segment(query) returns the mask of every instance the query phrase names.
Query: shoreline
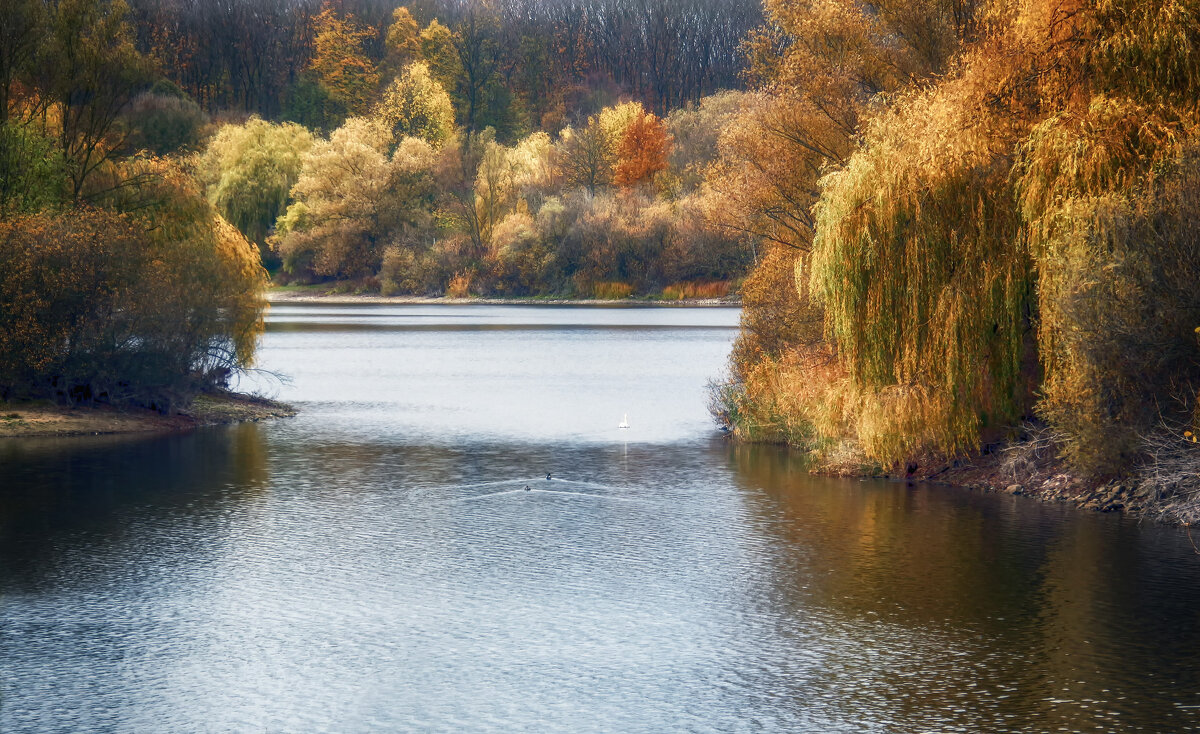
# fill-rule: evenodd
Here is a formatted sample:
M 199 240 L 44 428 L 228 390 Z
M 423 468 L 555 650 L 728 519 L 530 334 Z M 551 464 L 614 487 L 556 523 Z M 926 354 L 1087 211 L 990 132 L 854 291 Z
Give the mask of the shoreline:
M 661 300 L 646 298 L 604 299 L 579 299 L 539 297 L 502 298 L 490 297 L 468 297 L 464 298 L 409 296 L 384 296 L 376 294 L 345 294 L 287 291 L 268 289 L 264 295 L 269 304 L 296 304 L 319 303 L 331 305 L 497 305 L 615 307 L 716 307 L 741 308 L 740 299 L 695 299 Z
M 918 468 L 909 474 L 856 475 L 862 478 L 878 478 L 950 487 L 987 493 L 1029 497 L 1043 502 L 1069 504 L 1081 510 L 1121 514 L 1129 518 L 1185 527 L 1200 524 L 1200 494 L 1191 494 L 1182 487 L 1164 486 L 1138 476 L 1102 479 L 1087 479 L 1071 472 L 1060 459 L 1049 454 L 1044 447 L 1039 448 L 1023 444 L 1010 444 L 970 457 Z
M 100 435 L 153 434 L 180 433 L 203 427 L 258 421 L 295 416 L 297 412 L 291 405 L 247 394 L 222 392 L 198 395 L 187 409 L 172 415 L 163 415 L 151 409 L 102 405 L 87 407 L 66 407 L 43 401 L 0 403 L 0 439 L 92 436 Z

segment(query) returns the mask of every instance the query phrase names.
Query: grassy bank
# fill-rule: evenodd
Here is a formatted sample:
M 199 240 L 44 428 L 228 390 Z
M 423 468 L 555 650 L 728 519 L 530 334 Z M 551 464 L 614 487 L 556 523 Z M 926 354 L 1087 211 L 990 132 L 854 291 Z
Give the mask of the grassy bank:
M 169 416 L 144 408 L 120 408 L 108 405 L 89 407 L 64 407 L 45 401 L 0 403 L 0 438 L 17 437 L 47 437 L 139 433 L 165 433 L 185 431 L 200 427 L 295 416 L 295 409 L 284 403 L 244 394 L 221 392 L 197 396 L 186 410 Z
M 552 296 L 520 297 L 464 297 L 384 296 L 377 293 L 350 290 L 335 284 L 325 284 L 312 286 L 276 286 L 267 291 L 267 300 L 272 303 L 378 304 L 503 305 L 650 305 L 673 306 L 740 306 L 740 301 L 736 295 L 708 298 L 686 297 L 665 297 L 661 294 L 641 297 L 632 296 L 621 298 L 568 298 Z

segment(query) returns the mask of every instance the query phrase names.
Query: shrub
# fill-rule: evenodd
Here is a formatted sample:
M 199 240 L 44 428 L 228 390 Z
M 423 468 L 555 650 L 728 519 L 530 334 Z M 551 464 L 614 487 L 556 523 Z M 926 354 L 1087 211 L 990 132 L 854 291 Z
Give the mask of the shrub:
M 210 120 L 197 104 L 173 84 L 164 81 L 135 98 L 126 116 L 132 129 L 128 145 L 133 150 L 145 150 L 159 154 L 176 152 L 182 149 L 193 150 L 200 144 L 203 132 Z
M 199 390 L 226 382 L 231 371 L 251 365 L 262 320 L 264 275 L 252 246 L 232 227 L 221 220 L 196 191 L 188 190 L 181 174 L 150 165 L 143 174 L 158 172 L 157 180 L 139 191 L 143 213 L 137 217 L 89 208 L 22 216 L 0 221 L 0 311 L 7 315 L 0 323 L 0 397 L 45 397 L 65 401 L 134 402 L 170 412 Z
M 1200 148 L 1197 121 L 1163 108 L 1097 95 L 1083 114 L 1059 114 L 1038 126 L 1020 151 L 1018 190 L 1040 276 L 1038 294 L 1038 340 L 1045 374 L 1039 413 L 1064 436 L 1067 457 L 1082 471 L 1100 474 L 1119 473 L 1143 455 L 1143 439 L 1163 418 L 1173 422 L 1190 419 L 1200 381 L 1200 347 L 1194 334 L 1200 311 L 1200 232 Z
M 9 120 L 0 124 L 0 216 L 15 212 L 31 212 L 60 203 L 68 196 L 67 175 L 64 158 L 52 139 L 32 125 Z
M 705 282 L 701 281 L 674 283 L 663 289 L 662 295 L 665 300 L 704 299 L 716 299 L 723 298 L 729 294 L 732 284 L 728 281 Z
M 630 284 L 612 281 L 614 282 L 596 282 L 591 287 L 591 293 L 595 298 L 605 300 L 620 300 L 630 297 L 634 291 L 634 287 Z

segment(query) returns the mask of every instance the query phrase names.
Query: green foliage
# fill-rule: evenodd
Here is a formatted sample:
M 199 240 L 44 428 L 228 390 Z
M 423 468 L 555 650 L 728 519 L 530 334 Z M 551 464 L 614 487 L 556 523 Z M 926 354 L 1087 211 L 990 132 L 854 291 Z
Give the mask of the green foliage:
M 429 65 L 431 74 L 436 81 L 447 91 L 456 89 L 458 80 L 462 73 L 462 67 L 454 43 L 454 37 L 451 30 L 434 19 L 420 32 L 419 43 L 422 58 Z
M 158 154 L 163 154 L 195 149 L 201 141 L 202 133 L 210 121 L 197 104 L 169 82 L 161 82 L 152 89 L 140 95 L 134 100 L 125 116 L 130 133 L 127 145 L 132 150 L 143 150 Z
M 55 206 L 63 201 L 67 194 L 67 177 L 63 157 L 54 140 L 43 134 L 36 125 L 11 120 L 0 124 L 0 218 L 13 213 L 30 212 Z
M 420 138 L 436 147 L 440 147 L 454 134 L 454 110 L 449 96 L 439 83 L 431 77 L 428 65 L 422 62 L 413 62 L 406 66 L 400 75 L 389 84 L 385 90 L 375 112 L 391 128 L 393 136 L 397 141 L 407 136 Z
M 345 120 L 348 114 L 347 108 L 333 97 L 327 89 L 307 73 L 299 76 L 288 89 L 283 106 L 283 119 L 303 126 L 318 133 L 325 133 L 339 127 Z
M 254 117 L 244 124 L 223 126 L 210 141 L 200 161 L 200 174 L 206 185 L 209 199 L 229 222 L 235 226 L 267 255 L 266 244 L 271 229 L 287 205 L 291 189 L 300 176 L 302 155 L 313 145 L 313 138 L 306 129 L 291 123 L 276 125 Z

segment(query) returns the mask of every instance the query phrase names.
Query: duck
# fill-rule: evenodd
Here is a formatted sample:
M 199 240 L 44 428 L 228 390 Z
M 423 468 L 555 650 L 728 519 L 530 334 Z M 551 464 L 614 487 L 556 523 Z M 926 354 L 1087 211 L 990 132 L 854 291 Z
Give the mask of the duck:
M 549 481 L 553 478 L 552 477 L 551 473 L 548 472 L 546 475 L 546 480 Z

